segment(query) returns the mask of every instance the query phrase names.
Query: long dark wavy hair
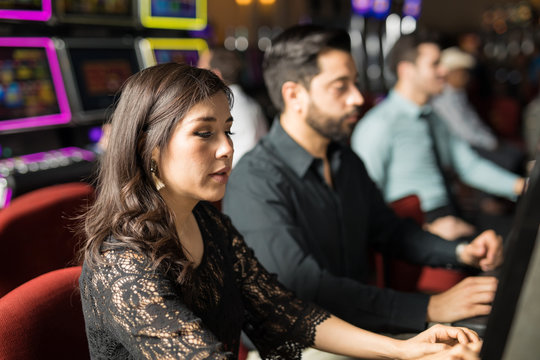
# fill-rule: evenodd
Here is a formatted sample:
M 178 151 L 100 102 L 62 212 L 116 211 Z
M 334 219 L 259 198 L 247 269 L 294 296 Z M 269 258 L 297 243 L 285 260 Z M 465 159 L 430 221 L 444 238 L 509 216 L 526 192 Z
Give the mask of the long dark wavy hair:
M 178 122 L 182 120 L 194 105 L 222 91 L 227 97 L 232 107 L 232 95 L 228 87 L 211 71 L 177 63 L 168 63 L 147 68 L 130 77 L 123 86 L 110 121 L 111 127 L 107 148 L 100 162 L 96 183 L 96 201 L 83 216 L 83 231 L 86 239 L 80 250 L 80 259 L 91 267 L 103 262 L 101 254 L 106 250 L 121 247 L 131 249 L 146 256 L 154 269 L 161 266 L 181 284 L 193 267 L 185 255 L 176 231 L 173 215 L 156 189 L 152 180 L 150 169 L 152 150 L 157 148 L 163 153 Z

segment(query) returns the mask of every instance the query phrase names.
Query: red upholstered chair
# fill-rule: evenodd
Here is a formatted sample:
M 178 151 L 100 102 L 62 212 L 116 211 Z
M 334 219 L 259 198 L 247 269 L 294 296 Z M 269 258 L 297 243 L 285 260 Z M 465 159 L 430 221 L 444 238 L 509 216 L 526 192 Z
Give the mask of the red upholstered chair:
M 384 277 L 386 286 L 401 291 L 412 292 L 417 291 L 417 283 L 422 271 L 422 266 L 417 265 L 396 259 L 390 259 L 386 258 L 384 261 Z M 424 224 L 424 215 L 421 209 L 419 199 L 417 195 L 408 195 L 389 204 L 396 214 L 398 216 L 402 218 L 410 218 L 420 225 Z
M 14 199 L 9 206 L 0 211 L 0 297 L 19 285 L 41 274 L 57 269 L 72 265 L 78 241 L 72 230 L 75 224 L 73 217 L 79 213 L 83 207 L 93 200 L 94 189 L 89 185 L 84 183 L 69 183 L 42 188 L 25 194 Z
M 465 278 L 467 275 L 461 271 L 449 269 L 415 265 L 396 259 L 384 259 L 384 271 L 385 285 L 400 291 L 418 291 L 426 293 L 439 293 L 447 290 Z M 421 226 L 424 222 L 424 216 L 420 206 L 420 202 L 418 196 L 414 195 L 410 195 L 389 204 L 399 217 L 413 219 Z
M 0 359 L 6 360 L 63 359 L 75 359 L 82 360 L 90 358 L 84 325 L 84 321 L 78 287 L 78 281 L 81 271 L 81 267 L 69 267 L 44 274 L 25 283 L 0 298 Z
M 243 360 L 247 359 L 248 353 L 249 351 L 247 347 L 242 343 L 240 343 L 238 358 L 238 360 Z

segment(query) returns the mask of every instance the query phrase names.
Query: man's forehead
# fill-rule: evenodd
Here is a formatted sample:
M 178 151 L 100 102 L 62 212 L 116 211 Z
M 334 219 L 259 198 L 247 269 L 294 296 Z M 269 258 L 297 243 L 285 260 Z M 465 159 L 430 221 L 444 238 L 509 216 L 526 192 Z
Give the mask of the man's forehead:
M 320 71 L 319 75 L 323 77 L 357 77 L 357 70 L 354 61 L 351 54 L 347 52 L 340 50 L 330 50 L 320 54 L 318 58 L 318 64 Z
M 427 55 L 425 54 L 433 55 L 437 54 L 438 56 L 440 53 L 440 48 L 436 43 L 432 43 L 431 42 L 427 43 L 421 43 L 418 47 L 418 51 L 419 55 Z

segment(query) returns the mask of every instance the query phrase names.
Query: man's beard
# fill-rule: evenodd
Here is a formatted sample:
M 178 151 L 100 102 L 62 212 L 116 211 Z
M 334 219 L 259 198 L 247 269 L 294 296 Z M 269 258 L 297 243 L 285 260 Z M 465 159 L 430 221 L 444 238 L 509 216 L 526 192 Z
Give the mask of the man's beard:
M 322 114 L 318 107 L 315 104 L 311 103 L 307 115 L 307 122 L 309 126 L 322 136 L 336 142 L 346 142 L 349 138 L 353 130 L 356 123 L 353 123 L 349 126 L 343 125 L 346 119 L 359 113 L 359 109 L 356 109 L 345 115 L 339 118 L 335 118 L 327 115 Z

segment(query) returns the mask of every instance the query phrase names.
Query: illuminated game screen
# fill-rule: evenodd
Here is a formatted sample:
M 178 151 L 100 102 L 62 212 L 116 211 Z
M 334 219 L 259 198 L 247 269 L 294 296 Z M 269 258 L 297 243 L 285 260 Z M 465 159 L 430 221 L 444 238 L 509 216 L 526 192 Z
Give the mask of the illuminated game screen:
M 47 21 L 51 16 L 52 11 L 51 8 L 51 0 L 0 0 L 0 18 L 3 19 L 31 20 L 40 21 Z
M 157 63 L 160 64 L 170 62 L 184 63 L 192 65 L 196 65 L 198 63 L 199 55 L 197 51 L 189 50 L 158 50 L 160 49 L 154 51 Z
M 175 29 L 198 30 L 202 29 L 206 26 L 207 20 L 207 0 L 139 0 L 139 10 L 141 22 L 143 26 L 151 28 L 166 28 Z
M 69 122 L 71 115 L 55 51 L 51 40 L 47 38 L 0 38 L 0 131 L 13 130 L 24 128 L 44 126 Z
M 196 0 L 155 0 L 151 2 L 151 16 L 156 17 L 165 17 L 188 18 L 196 18 Z
M 63 10 L 67 14 L 103 15 L 115 15 L 124 16 L 132 14 L 131 0 L 103 0 L 99 1 L 77 0 L 64 0 L 58 2 L 63 4 Z
M 201 39 L 163 38 L 148 38 L 139 40 L 139 49 L 142 53 L 142 57 L 145 67 L 170 62 L 186 63 L 190 65 L 196 66 L 202 53 L 208 49 L 208 46 L 205 40 Z
M 110 49 L 70 48 L 69 52 L 78 89 L 83 112 L 88 111 L 105 109 L 113 103 L 114 97 L 117 92 L 128 77 L 139 71 L 139 66 L 134 49 Z
M 83 0 L 57 0 L 56 5 L 56 9 L 61 21 L 88 23 L 99 23 L 115 25 L 125 25 L 134 22 L 134 9 L 132 0 L 97 0 L 93 1 Z

